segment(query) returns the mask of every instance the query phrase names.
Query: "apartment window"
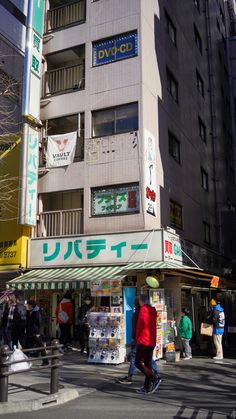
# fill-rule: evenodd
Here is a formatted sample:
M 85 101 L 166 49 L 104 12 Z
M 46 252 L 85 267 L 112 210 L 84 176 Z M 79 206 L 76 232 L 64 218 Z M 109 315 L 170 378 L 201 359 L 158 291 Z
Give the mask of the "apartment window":
M 200 0 L 193 0 L 193 1 L 199 12 L 200 12 Z
M 165 11 L 166 29 L 169 36 L 172 42 L 175 46 L 177 45 L 176 28 L 167 12 Z
M 202 168 L 201 169 L 201 185 L 203 189 L 207 191 L 209 190 L 208 181 L 208 175 L 206 171 Z
M 206 127 L 204 123 L 200 117 L 198 117 L 199 130 L 199 134 L 202 140 L 206 143 Z
M 112 108 L 96 111 L 92 112 L 92 137 L 100 137 L 134 131 L 138 130 L 138 103 L 130 103 L 132 104 L 123 105 Z
M 175 101 L 177 104 L 178 102 L 178 83 L 173 75 L 170 71 L 171 70 L 167 69 L 167 89 L 169 93 L 170 93 L 172 97 Z
M 180 142 L 175 136 L 172 132 L 168 131 L 168 137 L 169 149 L 169 153 L 179 164 L 180 162 Z
M 138 213 L 140 208 L 139 197 L 139 183 L 134 183 L 132 184 L 105 187 L 99 188 L 93 188 L 91 192 L 92 198 L 92 216 L 104 216 L 125 214 L 129 214 Z
M 170 224 L 175 227 L 181 229 L 183 228 L 182 211 L 182 206 L 176 202 L 172 200 L 170 200 Z
M 195 43 L 201 54 L 202 54 L 202 39 L 195 25 L 194 26 L 194 33 Z
M 204 240 L 205 243 L 210 244 L 211 242 L 211 232 L 210 225 L 206 222 L 204 220 L 203 224 L 203 228 Z
M 201 77 L 199 72 L 197 71 L 199 70 L 196 70 L 197 86 L 197 88 L 200 94 L 204 97 L 204 83 L 202 77 Z

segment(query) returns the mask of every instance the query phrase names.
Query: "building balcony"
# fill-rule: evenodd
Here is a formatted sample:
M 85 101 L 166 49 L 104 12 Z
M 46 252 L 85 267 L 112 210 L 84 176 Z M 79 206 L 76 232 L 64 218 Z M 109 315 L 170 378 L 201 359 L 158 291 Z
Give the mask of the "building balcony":
M 83 208 L 78 208 L 76 209 L 65 210 L 49 211 L 43 212 L 39 214 L 39 222 L 37 226 L 37 237 L 51 237 L 68 236 L 82 234 L 83 232 Z
M 68 27 L 68 26 L 85 22 L 86 16 L 86 4 L 85 0 L 74 1 L 74 2 L 63 0 L 63 2 L 60 0 L 50 0 L 50 8 L 47 13 L 46 22 L 46 33 L 56 30 L 62 29 Z

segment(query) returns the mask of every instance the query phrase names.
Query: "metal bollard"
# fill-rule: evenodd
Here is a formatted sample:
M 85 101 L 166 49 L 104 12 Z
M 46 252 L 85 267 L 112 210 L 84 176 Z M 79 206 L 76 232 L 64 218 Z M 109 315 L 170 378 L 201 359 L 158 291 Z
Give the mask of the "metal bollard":
M 56 357 L 51 361 L 51 373 L 50 392 L 52 394 L 57 393 L 59 388 L 59 359 L 60 358 Z M 52 346 L 56 346 L 54 347 L 56 348 L 52 349 L 52 355 L 56 355 L 55 356 L 59 354 L 59 347 L 58 349 L 59 341 L 56 339 L 52 341 Z
M 6 361 L 7 361 L 8 356 L 7 353 L 9 350 L 8 346 L 6 345 L 5 345 L 1 347 L 0 354 L 0 402 L 7 402 L 8 400 L 8 376 L 4 376 L 3 374 L 7 372 L 8 372 L 8 366 L 2 366 L 2 364 Z

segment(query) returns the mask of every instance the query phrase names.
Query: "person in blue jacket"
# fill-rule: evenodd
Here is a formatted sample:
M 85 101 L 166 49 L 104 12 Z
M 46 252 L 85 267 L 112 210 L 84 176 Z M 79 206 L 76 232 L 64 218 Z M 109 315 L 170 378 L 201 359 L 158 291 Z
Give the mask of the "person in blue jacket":
M 209 304 L 211 309 L 211 313 L 209 319 L 209 320 L 213 325 L 213 341 L 216 351 L 216 356 L 212 359 L 218 360 L 223 359 L 223 355 L 222 338 L 224 333 L 225 321 L 225 315 L 224 310 L 221 306 L 220 303 L 218 303 L 213 299 L 212 298 Z

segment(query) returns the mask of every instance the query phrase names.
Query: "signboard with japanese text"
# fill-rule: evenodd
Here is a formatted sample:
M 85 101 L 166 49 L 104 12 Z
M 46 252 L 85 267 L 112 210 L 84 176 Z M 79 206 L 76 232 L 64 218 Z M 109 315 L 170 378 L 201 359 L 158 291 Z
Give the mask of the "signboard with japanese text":
M 153 217 L 157 217 L 157 174 L 156 169 L 157 171 L 156 164 L 156 147 L 155 138 L 146 128 L 144 134 L 144 157 L 145 155 L 144 162 L 144 174 L 145 196 L 145 212 Z
M 74 160 L 76 146 L 77 136 L 77 131 L 71 132 L 66 134 L 49 136 L 47 138 L 46 168 L 66 166 L 71 164 Z
M 23 224 L 28 225 L 32 225 L 32 226 L 36 225 L 37 207 L 37 195 L 38 173 L 39 146 L 39 132 L 34 129 L 28 125 L 27 146 L 27 158 L 26 179 L 25 202 L 24 220 Z
M 71 237 L 63 238 L 33 239 L 30 243 L 30 267 L 48 267 L 90 265 L 109 264 L 123 264 L 129 262 L 162 261 L 162 230 L 157 231 L 152 231 L 105 235 Z
M 111 39 L 106 39 L 93 43 L 93 66 L 97 66 L 102 65 L 121 60 L 133 57 L 138 55 L 138 36 L 136 31 L 125 34 L 123 34 L 110 38 Z
M 219 258 L 217 254 L 195 244 L 183 239 L 178 235 L 164 230 L 163 235 L 163 240 L 164 260 L 187 266 L 194 268 L 200 267 L 202 269 L 206 269 L 211 271 L 214 273 L 221 272 L 221 268 L 219 262 Z
M 92 192 L 92 216 L 101 215 L 107 215 L 123 213 L 135 213 L 139 212 L 139 184 L 133 184 L 125 186 L 117 187 L 112 187 L 100 189 L 94 189 Z

